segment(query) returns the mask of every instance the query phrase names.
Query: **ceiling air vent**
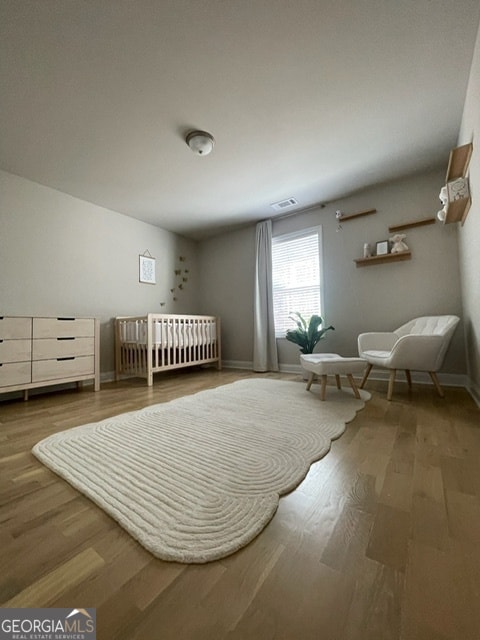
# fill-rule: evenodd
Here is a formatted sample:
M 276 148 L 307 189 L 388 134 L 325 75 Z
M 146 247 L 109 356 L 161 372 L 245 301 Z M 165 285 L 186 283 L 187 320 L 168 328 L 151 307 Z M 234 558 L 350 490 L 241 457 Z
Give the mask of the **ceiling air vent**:
M 281 201 L 276 203 L 271 204 L 271 207 L 276 211 L 282 211 L 294 206 L 298 205 L 298 201 L 294 198 L 293 197 Z

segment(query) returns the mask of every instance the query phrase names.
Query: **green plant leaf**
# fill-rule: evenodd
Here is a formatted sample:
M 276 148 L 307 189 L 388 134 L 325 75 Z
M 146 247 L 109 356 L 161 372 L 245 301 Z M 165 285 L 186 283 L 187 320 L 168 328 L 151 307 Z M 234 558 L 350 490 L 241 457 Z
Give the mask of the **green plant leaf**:
M 286 339 L 291 342 L 299 346 L 302 354 L 309 354 L 313 353 L 315 347 L 321 339 L 323 339 L 327 331 L 331 330 L 335 330 L 333 326 L 322 328 L 323 320 L 321 316 L 317 314 L 312 315 L 308 321 L 298 312 L 294 312 L 289 318 L 297 325 L 297 329 L 289 329 L 286 333 Z

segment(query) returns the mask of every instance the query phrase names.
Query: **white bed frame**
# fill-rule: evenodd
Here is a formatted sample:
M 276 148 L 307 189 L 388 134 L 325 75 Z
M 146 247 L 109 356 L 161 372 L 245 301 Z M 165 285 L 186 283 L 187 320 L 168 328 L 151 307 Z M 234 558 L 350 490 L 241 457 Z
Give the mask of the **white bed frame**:
M 152 385 L 154 373 L 185 367 L 210 363 L 216 363 L 217 369 L 221 369 L 221 347 L 220 318 L 214 316 L 194 315 L 162 314 L 150 313 L 144 316 L 129 316 L 117 317 L 115 321 L 115 347 L 116 379 L 123 375 L 147 378 L 148 387 Z

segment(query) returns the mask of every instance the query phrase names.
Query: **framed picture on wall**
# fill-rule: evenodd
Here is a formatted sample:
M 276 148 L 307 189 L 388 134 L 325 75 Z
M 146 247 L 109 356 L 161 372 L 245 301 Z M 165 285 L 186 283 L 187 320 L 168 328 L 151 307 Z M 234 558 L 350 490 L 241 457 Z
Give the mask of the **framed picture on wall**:
M 155 258 L 149 255 L 139 255 L 139 280 L 141 283 L 154 284 L 156 283 L 155 264 Z
M 389 242 L 390 241 L 386 240 L 385 241 L 381 241 L 376 243 L 376 254 L 377 256 L 389 254 Z

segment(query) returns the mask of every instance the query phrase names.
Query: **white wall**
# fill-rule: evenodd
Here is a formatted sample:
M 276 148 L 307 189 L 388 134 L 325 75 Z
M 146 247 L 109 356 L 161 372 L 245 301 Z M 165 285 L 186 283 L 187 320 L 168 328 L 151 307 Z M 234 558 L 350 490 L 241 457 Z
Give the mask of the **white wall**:
M 227 361 L 252 363 L 253 333 L 253 310 L 252 306 L 255 263 L 255 227 L 250 226 L 246 228 L 212 238 L 199 243 L 199 252 L 201 303 L 201 312 L 221 316 L 222 328 L 222 358 Z
M 348 198 L 311 211 L 274 222 L 273 231 L 276 235 L 321 224 L 323 229 L 325 280 L 325 307 L 326 321 L 337 329 L 319 344 L 319 351 L 331 351 L 346 355 L 357 354 L 357 333 L 372 330 L 390 330 L 416 316 L 432 314 L 462 314 L 456 225 L 444 226 L 438 223 L 408 230 L 406 241 L 412 252 L 412 260 L 356 269 L 354 259 L 362 256 L 364 241 L 373 243 L 389 238 L 388 226 L 434 216 L 440 205 L 438 194 L 444 180 L 446 167 L 431 172 L 367 190 Z M 207 305 L 226 320 L 223 357 L 227 360 L 252 362 L 252 339 L 253 261 L 255 238 L 254 226 L 202 242 L 199 253 L 202 296 Z M 463 330 L 459 329 L 455 336 L 444 367 L 445 372 L 465 374 Z M 335 210 L 339 209 L 347 214 L 376 207 L 376 214 L 343 223 L 343 231 L 336 232 Z M 278 343 L 281 365 L 298 364 L 298 351 L 296 346 L 281 339 Z
M 458 225 L 461 276 L 463 299 L 463 313 L 465 324 L 466 350 L 469 376 L 473 393 L 480 403 L 480 155 L 479 151 L 480 123 L 480 31 L 479 29 L 473 60 L 467 93 L 459 139 L 459 145 L 473 141 L 473 152 L 470 164 L 470 185 L 472 200 L 472 205 L 464 226 Z
M 133 315 L 157 312 L 195 313 L 198 309 L 197 244 L 172 233 L 4 172 L 0 172 L 0 315 L 50 315 L 95 316 L 101 319 L 101 371 L 113 372 L 113 318 L 118 315 Z M 138 256 L 148 249 L 156 259 L 156 285 L 139 283 Z M 179 255 L 188 258 L 181 266 L 189 269 L 188 280 L 175 303 L 170 290 L 175 284 L 174 270 L 180 266 Z

